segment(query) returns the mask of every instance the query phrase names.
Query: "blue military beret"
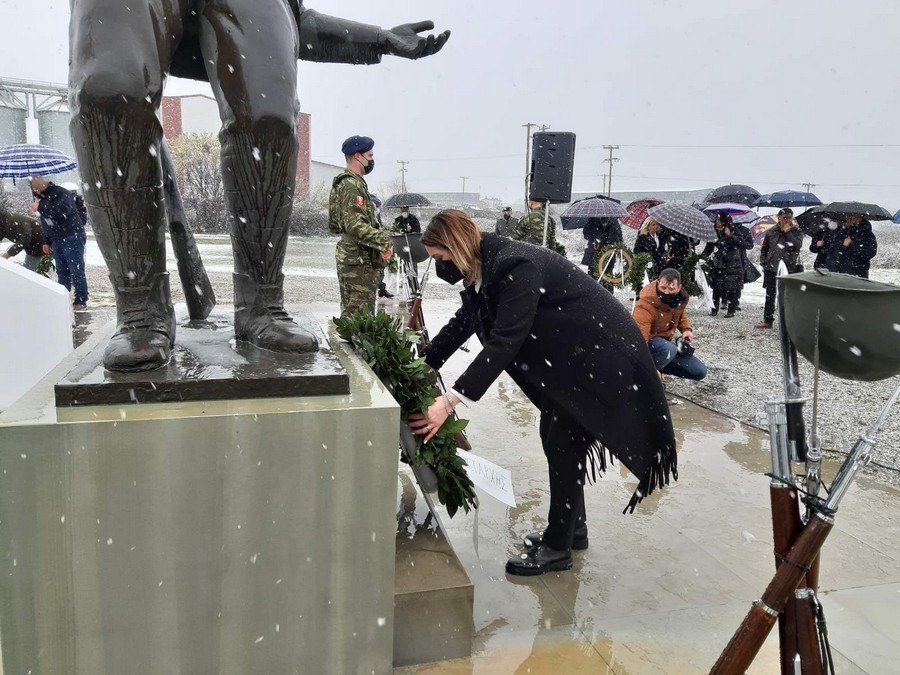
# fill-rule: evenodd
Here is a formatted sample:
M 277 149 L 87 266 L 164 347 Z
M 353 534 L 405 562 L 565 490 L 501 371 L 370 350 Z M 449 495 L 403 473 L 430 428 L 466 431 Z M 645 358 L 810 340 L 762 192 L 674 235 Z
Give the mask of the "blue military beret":
M 352 155 L 356 153 L 364 153 L 369 151 L 373 148 L 375 143 L 372 138 L 364 136 L 355 135 L 346 139 L 342 145 L 341 151 L 345 155 Z

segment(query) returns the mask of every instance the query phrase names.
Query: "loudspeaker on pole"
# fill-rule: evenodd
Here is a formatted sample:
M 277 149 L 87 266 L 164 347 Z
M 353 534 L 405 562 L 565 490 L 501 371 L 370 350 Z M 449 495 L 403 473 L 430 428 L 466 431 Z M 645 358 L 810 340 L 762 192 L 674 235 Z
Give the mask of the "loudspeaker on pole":
M 568 203 L 571 199 L 575 144 L 575 134 L 571 132 L 538 132 L 533 135 L 532 150 L 531 179 L 529 193 L 529 200 L 556 203 Z

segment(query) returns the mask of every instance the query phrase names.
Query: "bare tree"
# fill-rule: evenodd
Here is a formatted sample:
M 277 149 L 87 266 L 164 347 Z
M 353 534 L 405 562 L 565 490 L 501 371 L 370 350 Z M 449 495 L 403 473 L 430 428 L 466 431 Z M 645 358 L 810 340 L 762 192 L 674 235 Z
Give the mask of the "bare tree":
M 193 229 L 197 232 L 217 233 L 227 231 L 226 209 L 220 162 L 220 143 L 213 133 L 186 133 L 171 141 L 170 147 L 176 169 L 176 177 L 185 207 L 191 220 Z

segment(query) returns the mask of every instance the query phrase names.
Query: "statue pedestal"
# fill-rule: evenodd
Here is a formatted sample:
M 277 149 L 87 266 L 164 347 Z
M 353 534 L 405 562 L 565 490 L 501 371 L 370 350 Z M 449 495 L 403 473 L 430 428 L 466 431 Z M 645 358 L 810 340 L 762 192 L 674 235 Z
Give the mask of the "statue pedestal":
M 333 346 L 349 377 L 349 394 L 55 408 L 54 385 L 109 334 L 96 335 L 0 417 L 0 537 L 5 547 L 0 562 L 0 641 L 4 671 L 104 675 L 123 673 L 388 673 L 393 663 L 398 406 L 369 370 L 340 343 Z

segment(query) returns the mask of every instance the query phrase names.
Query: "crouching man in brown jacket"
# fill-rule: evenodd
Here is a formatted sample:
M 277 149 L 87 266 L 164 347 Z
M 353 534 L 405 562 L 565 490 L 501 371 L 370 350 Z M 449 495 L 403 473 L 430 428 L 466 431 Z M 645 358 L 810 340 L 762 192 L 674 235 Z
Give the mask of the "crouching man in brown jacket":
M 634 318 L 647 342 L 652 357 L 660 373 L 693 380 L 703 380 L 708 372 L 705 364 L 693 355 L 691 324 L 687 317 L 686 308 L 689 299 L 688 295 L 682 288 L 680 272 L 668 267 L 660 273 L 659 278 L 643 288 L 633 311 Z M 673 340 L 676 330 L 680 333 L 680 338 Z

